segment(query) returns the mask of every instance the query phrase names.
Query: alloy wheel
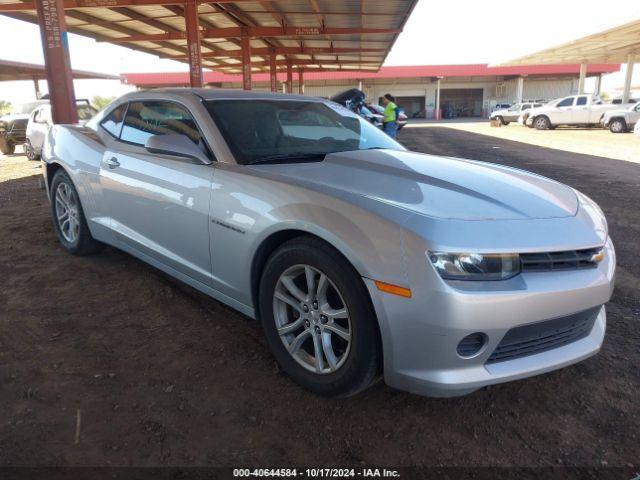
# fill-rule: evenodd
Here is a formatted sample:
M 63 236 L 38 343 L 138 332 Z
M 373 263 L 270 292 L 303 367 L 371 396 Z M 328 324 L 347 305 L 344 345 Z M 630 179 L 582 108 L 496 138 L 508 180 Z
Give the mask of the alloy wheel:
M 539 129 L 545 129 L 547 126 L 547 122 L 545 118 L 543 117 L 541 117 L 535 120 L 536 124 L 536 127 Z
M 67 183 L 63 182 L 57 186 L 55 198 L 55 208 L 56 218 L 61 233 L 65 240 L 71 243 L 75 243 L 76 239 L 78 238 L 80 225 L 78 204 L 75 192 Z
M 341 294 L 332 281 L 320 270 L 309 265 L 301 264 L 290 267 L 281 274 L 276 285 L 273 298 L 273 308 L 277 331 L 288 352 L 296 362 L 307 370 L 319 374 L 327 374 L 337 371 L 347 359 L 352 344 L 352 327 L 348 310 Z

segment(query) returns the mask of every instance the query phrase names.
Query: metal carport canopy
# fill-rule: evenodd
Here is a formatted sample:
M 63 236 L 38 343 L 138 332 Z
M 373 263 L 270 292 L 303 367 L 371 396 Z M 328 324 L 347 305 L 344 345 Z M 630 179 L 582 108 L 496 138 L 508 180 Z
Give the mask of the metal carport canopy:
M 46 70 L 44 65 L 26 63 L 4 60 L 0 59 L 0 82 L 7 81 L 17 81 L 32 80 L 34 83 L 36 97 L 40 96 L 39 80 L 47 78 Z M 119 80 L 120 76 L 100 73 L 77 70 L 72 70 L 71 73 L 74 79 L 94 79 Z
M 554 47 L 550 48 L 519 58 L 502 63 L 503 66 L 547 64 L 578 63 L 582 65 L 581 74 L 581 85 L 583 85 L 588 63 L 627 63 L 627 67 L 623 97 L 623 104 L 628 101 L 634 63 L 640 59 L 640 19 Z
M 46 79 L 46 71 L 44 65 L 35 64 L 11 61 L 0 59 L 0 81 L 12 81 L 31 80 Z M 117 75 L 113 75 L 79 70 L 72 70 L 72 74 L 75 79 L 91 79 L 118 80 L 121 78 Z
M 276 89 L 278 71 L 287 71 L 287 85 L 291 91 L 294 70 L 302 78 L 303 72 L 347 70 L 378 71 L 418 0 L 390 0 L 383 2 L 367 0 L 224 0 L 212 2 L 193 0 L 0 0 L 0 14 L 39 24 L 42 34 L 45 57 L 62 64 L 60 49 L 68 49 L 65 38 L 58 42 L 47 41 L 68 31 L 94 38 L 99 41 L 114 43 L 161 57 L 190 63 L 191 86 L 202 86 L 202 67 L 229 73 L 243 73 L 244 89 L 251 89 L 251 72 L 271 72 L 272 91 Z M 48 57 L 47 48 L 53 52 Z M 65 81 L 58 80 L 62 87 Z

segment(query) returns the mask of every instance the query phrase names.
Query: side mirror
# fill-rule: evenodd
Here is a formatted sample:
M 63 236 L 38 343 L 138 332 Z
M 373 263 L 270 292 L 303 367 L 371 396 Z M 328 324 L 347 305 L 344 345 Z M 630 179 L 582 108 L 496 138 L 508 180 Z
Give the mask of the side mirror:
M 212 163 L 211 159 L 190 140 L 186 135 L 178 134 L 168 134 L 164 135 L 154 135 L 148 138 L 144 146 L 148 152 L 156 154 L 169 155 L 192 159 L 204 164 L 208 165 Z

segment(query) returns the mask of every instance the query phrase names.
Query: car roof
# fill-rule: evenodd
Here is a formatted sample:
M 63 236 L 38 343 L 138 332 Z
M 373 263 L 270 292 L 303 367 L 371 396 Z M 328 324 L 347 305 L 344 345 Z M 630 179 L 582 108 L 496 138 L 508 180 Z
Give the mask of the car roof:
M 195 95 L 205 100 L 228 99 L 260 99 L 283 100 L 300 100 L 316 102 L 326 102 L 327 100 L 318 97 L 314 97 L 299 95 L 276 93 L 268 91 L 249 91 L 233 89 L 205 88 L 184 88 L 176 87 L 174 88 L 163 88 L 146 90 L 132 93 L 127 95 L 128 99 L 133 99 L 139 96 L 142 97 L 150 93 L 154 93 L 174 95 L 181 97 Z

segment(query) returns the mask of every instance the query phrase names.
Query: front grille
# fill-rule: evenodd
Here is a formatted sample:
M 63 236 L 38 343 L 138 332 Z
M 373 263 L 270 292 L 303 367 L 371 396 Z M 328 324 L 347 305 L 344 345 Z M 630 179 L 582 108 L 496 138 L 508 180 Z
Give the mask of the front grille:
M 598 306 L 575 314 L 533 324 L 525 325 L 510 329 L 503 338 L 489 358 L 486 363 L 495 363 L 514 359 L 536 354 L 566 345 L 588 336 L 592 329 L 596 318 L 602 306 Z
M 593 256 L 601 251 L 601 248 L 588 249 L 556 252 L 526 253 L 520 254 L 520 258 L 523 272 L 538 272 L 543 271 L 593 268 L 597 266 L 597 262 L 592 260 Z

